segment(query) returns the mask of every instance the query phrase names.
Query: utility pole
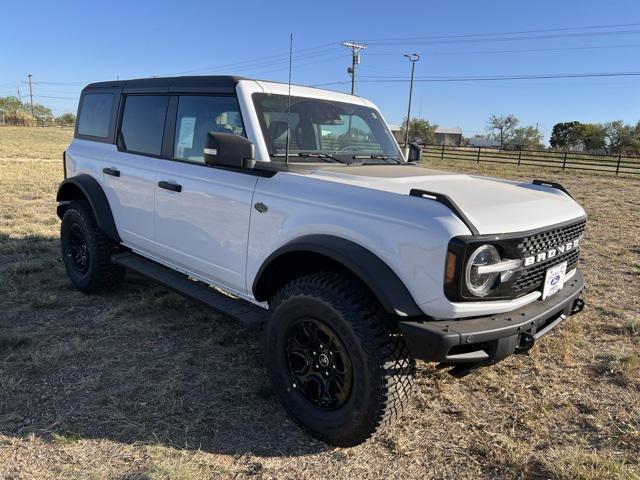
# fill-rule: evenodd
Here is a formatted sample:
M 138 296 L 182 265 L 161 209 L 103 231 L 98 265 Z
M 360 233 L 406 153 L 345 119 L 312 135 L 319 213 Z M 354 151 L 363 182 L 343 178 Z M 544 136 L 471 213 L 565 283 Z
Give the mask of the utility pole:
M 20 87 L 18 85 L 17 90 L 17 92 L 18 98 L 20 102 L 21 104 L 22 102 L 22 100 L 20 91 Z
M 29 89 L 30 93 L 30 98 L 31 110 L 32 118 L 35 119 L 34 108 L 33 102 L 32 85 L 32 74 L 28 74 Z
M 347 69 L 347 71 L 351 76 L 352 81 L 351 84 L 351 94 L 354 95 L 355 93 L 356 67 L 356 65 L 360 63 L 360 59 L 359 50 L 366 49 L 367 47 L 366 45 L 353 42 L 343 41 L 345 42 L 341 42 L 341 45 L 352 50 L 352 66 Z
M 409 138 L 410 118 L 411 110 L 412 94 L 414 78 L 415 68 L 415 64 L 420 58 L 420 54 L 404 54 L 404 57 L 408 58 L 412 65 L 410 86 L 409 97 L 408 109 L 406 129 L 405 134 L 405 149 L 408 149 Z

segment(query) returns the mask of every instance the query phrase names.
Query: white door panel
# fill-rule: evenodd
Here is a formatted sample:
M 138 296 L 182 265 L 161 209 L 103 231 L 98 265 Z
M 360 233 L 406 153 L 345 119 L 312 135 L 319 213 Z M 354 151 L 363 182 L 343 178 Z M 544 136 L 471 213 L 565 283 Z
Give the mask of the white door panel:
M 181 191 L 177 192 L 156 187 L 155 202 L 155 251 L 161 259 L 177 265 L 197 275 L 208 279 L 241 293 L 246 292 L 245 283 L 246 257 L 249 223 L 253 192 L 258 178 L 254 175 L 182 162 L 162 160 L 158 169 L 157 182 L 164 181 L 181 186 Z
M 156 170 L 159 159 L 118 151 L 114 145 L 112 151 L 102 159 L 102 184 L 112 210 L 117 229 L 124 244 L 131 247 L 146 250 L 153 246 L 153 227 L 154 193 L 156 182 Z M 104 173 L 104 169 L 111 169 L 119 172 L 119 176 L 114 176 Z

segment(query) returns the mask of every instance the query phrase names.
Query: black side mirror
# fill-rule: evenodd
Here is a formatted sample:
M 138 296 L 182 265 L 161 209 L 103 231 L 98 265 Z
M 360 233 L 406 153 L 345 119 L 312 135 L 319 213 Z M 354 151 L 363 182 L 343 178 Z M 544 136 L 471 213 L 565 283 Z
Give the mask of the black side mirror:
M 410 162 L 419 162 L 421 159 L 422 154 L 422 150 L 421 148 L 418 144 L 414 143 L 410 143 L 409 146 L 408 156 L 407 161 Z
M 255 149 L 253 144 L 246 138 L 236 134 L 216 132 L 208 132 L 206 138 L 204 152 L 204 160 L 207 165 L 226 166 L 240 168 L 253 168 L 255 164 Z

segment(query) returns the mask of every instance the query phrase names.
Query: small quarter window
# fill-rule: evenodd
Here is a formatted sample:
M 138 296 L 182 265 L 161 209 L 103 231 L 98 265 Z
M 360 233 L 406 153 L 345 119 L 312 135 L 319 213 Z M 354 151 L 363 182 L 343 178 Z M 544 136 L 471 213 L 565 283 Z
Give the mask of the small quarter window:
M 199 163 L 204 163 L 204 146 L 208 132 L 221 132 L 232 133 L 245 136 L 237 99 L 231 96 L 180 96 L 178 104 L 174 149 L 174 158 Z
M 126 96 L 121 128 L 122 138 L 125 150 L 134 153 L 159 156 L 161 152 L 164 126 L 169 98 L 168 96 L 140 95 Z
M 78 134 L 95 137 L 106 138 L 109 134 L 109 128 L 113 103 L 113 94 L 109 93 L 92 93 L 83 95 L 82 104 L 80 110 L 80 117 L 78 121 Z

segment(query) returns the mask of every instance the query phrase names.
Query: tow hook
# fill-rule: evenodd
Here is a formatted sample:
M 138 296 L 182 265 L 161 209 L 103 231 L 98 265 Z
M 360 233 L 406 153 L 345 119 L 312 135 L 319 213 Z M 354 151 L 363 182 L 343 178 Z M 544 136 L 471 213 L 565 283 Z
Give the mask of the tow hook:
M 571 315 L 572 315 L 576 314 L 580 312 L 584 309 L 585 305 L 586 304 L 584 300 L 580 298 L 576 298 L 578 299 L 575 299 L 573 305 L 572 304 Z
M 518 344 L 515 351 L 516 354 L 525 354 L 533 347 L 535 343 L 535 339 L 534 335 L 528 332 L 525 332 L 520 336 Z

